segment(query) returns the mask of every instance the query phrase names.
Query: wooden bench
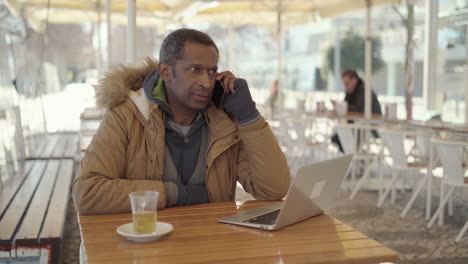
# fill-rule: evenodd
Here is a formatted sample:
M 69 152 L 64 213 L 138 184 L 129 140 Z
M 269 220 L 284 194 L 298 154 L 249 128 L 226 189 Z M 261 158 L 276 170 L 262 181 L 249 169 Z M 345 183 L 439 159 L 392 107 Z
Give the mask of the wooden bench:
M 78 145 L 79 137 L 78 133 L 69 133 L 66 132 L 62 133 L 51 133 L 35 135 L 26 139 L 27 144 L 28 148 L 26 159 L 62 159 L 66 158 L 77 159 L 78 149 Z
M 68 202 L 70 193 L 70 188 L 73 177 L 74 159 L 51 159 L 49 160 L 31 160 L 25 161 L 23 168 L 15 177 L 10 177 L 3 185 L 3 189 L 0 190 L 0 259 L 5 258 L 36 257 L 40 258 L 41 263 L 59 263 L 61 246 Z
M 99 126 L 104 115 L 106 110 L 104 109 L 91 108 L 87 108 L 81 113 L 80 118 L 80 133 L 84 133 L 82 132 L 88 133 L 90 132 L 95 133 L 95 132 Z
M 101 120 L 106 111 L 105 109 L 91 108 L 85 108 L 83 112 L 80 115 L 80 119 L 83 120 Z

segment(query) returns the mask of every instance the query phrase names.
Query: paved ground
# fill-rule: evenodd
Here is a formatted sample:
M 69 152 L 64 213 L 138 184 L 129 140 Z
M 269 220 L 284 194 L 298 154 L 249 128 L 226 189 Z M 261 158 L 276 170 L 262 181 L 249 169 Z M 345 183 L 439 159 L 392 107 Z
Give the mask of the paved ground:
M 67 215 L 66 223 L 64 232 L 65 232 L 64 242 L 62 246 L 63 258 L 63 262 L 66 264 L 79 264 L 79 249 L 81 241 L 80 234 L 76 214 L 73 203 L 71 198 L 70 198 Z
M 424 218 L 424 209 L 422 200 L 417 201 L 416 207 L 410 210 L 406 218 L 400 218 L 400 214 L 406 201 L 409 199 L 409 194 L 402 195 L 395 205 L 386 204 L 381 208 L 376 208 L 377 192 L 360 192 L 354 201 L 349 201 L 344 195 L 338 200 L 337 205 L 331 212 L 334 216 L 399 253 L 401 258 L 399 263 L 410 264 L 439 264 L 448 263 L 452 264 L 461 263 L 468 263 L 468 239 L 463 240 L 461 243 L 455 243 L 454 239 L 468 218 L 468 208 L 464 207 L 460 204 L 456 204 L 454 208 L 454 216 L 445 218 L 445 224 L 442 226 L 435 225 L 430 229 L 426 228 L 427 222 Z M 434 204 L 438 204 L 434 199 Z

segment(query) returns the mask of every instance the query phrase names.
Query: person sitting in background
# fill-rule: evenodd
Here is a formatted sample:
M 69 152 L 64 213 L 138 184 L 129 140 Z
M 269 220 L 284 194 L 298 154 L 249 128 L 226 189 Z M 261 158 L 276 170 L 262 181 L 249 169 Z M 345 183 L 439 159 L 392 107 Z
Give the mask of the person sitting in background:
M 290 174 L 287 161 L 270 128 L 258 111 L 252 98 L 246 81 L 238 78 L 228 71 L 217 73 L 219 56 L 217 45 L 207 34 L 193 29 L 180 29 L 171 33 L 163 40 L 159 61 L 148 59 L 138 65 L 122 66 L 106 74 L 97 89 L 97 105 L 107 111 L 80 164 L 73 185 L 73 199 L 77 211 L 82 214 L 131 213 L 129 193 L 136 191 L 159 191 L 158 209 L 178 205 L 189 205 L 213 202 L 234 201 L 237 181 L 241 183 L 246 191 L 257 199 L 268 200 L 279 200 L 286 194 L 290 183 Z M 216 106 L 212 98 L 216 81 L 220 84 L 225 94 L 223 102 Z
M 276 107 L 276 106 L 278 99 L 279 81 L 275 79 L 270 90 L 270 94 L 268 99 L 267 100 L 268 104 L 270 108 L 270 114 L 269 118 L 272 119 L 274 118 L 274 114 Z
M 353 112 L 364 113 L 365 109 L 365 83 L 359 76 L 355 70 L 349 69 L 342 72 L 342 82 L 346 93 L 344 101 L 346 101 L 348 106 L 348 112 Z M 371 90 L 372 96 L 372 114 L 382 115 L 380 102 L 378 100 L 377 96 L 373 90 Z M 331 141 L 337 145 L 341 152 L 343 152 L 343 149 L 337 134 L 334 134 Z M 336 101 L 332 101 L 333 106 L 338 103 Z M 374 136 L 378 135 L 373 131 Z

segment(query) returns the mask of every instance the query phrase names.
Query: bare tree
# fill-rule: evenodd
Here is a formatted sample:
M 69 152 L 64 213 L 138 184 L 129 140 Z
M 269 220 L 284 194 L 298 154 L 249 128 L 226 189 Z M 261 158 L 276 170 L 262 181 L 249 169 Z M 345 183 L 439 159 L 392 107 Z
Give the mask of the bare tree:
M 14 17 L 10 12 L 5 4 L 1 0 L 0 5 L 0 32 L 5 33 L 12 35 L 14 35 L 18 37 L 25 38 L 27 34 L 27 25 L 24 19 L 22 18 Z
M 405 16 L 395 5 L 393 8 L 400 17 L 406 29 L 406 35 L 405 62 L 405 74 L 406 106 L 407 120 L 412 120 L 412 99 L 414 91 L 414 50 L 415 40 L 414 42 L 415 28 L 414 5 L 414 0 L 405 0 L 406 11 L 407 11 Z

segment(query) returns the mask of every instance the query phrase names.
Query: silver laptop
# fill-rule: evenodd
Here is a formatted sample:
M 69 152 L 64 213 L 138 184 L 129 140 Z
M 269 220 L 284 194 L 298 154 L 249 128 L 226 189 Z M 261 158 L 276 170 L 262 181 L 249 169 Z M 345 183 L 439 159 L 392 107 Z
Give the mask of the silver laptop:
M 238 213 L 218 220 L 220 222 L 251 227 L 269 230 L 276 230 L 317 215 L 332 208 L 335 200 L 339 192 L 341 185 L 353 156 L 352 154 L 320 162 L 302 167 L 292 181 L 286 197 L 283 202 L 275 202 L 256 208 Z

